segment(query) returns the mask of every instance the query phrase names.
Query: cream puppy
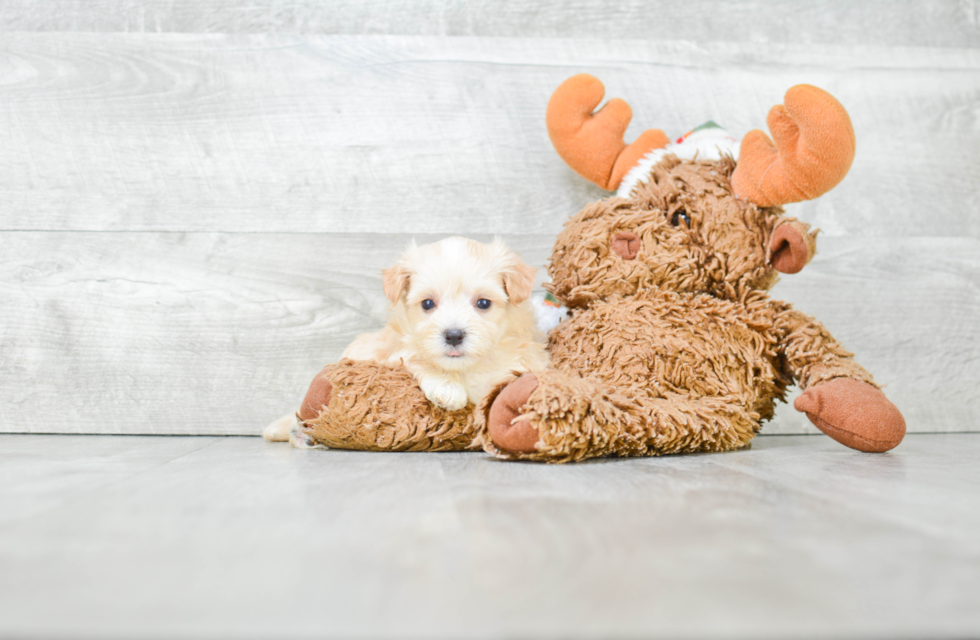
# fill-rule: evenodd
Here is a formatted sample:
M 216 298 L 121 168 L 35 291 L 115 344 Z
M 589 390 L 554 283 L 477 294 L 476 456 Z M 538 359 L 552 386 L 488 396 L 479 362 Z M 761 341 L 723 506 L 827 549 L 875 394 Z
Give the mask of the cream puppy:
M 415 376 L 427 398 L 435 404 L 449 410 L 461 410 L 469 401 L 475 404 L 512 371 L 544 370 L 548 363 L 547 354 L 535 328 L 533 310 L 529 301 L 534 282 L 534 269 L 528 266 L 499 240 L 487 245 L 457 236 L 420 247 L 412 243 L 398 263 L 383 273 L 383 291 L 393 305 L 387 326 L 379 332 L 363 334 L 354 340 L 342 356 L 353 359 L 392 362 L 402 361 Z
M 469 403 L 476 404 L 497 384 L 511 373 L 545 369 L 549 362 L 542 338 L 535 326 L 534 313 L 529 298 L 533 287 L 535 269 L 527 265 L 498 239 L 489 244 L 459 237 L 451 237 L 432 244 L 419 246 L 412 242 L 397 264 L 383 272 L 383 290 L 392 305 L 387 324 L 381 331 L 359 335 L 344 352 L 342 358 L 404 364 L 416 378 L 423 392 L 432 403 L 449 410 L 460 410 Z M 287 416 L 266 427 L 265 438 L 272 440 L 288 440 L 293 416 Z

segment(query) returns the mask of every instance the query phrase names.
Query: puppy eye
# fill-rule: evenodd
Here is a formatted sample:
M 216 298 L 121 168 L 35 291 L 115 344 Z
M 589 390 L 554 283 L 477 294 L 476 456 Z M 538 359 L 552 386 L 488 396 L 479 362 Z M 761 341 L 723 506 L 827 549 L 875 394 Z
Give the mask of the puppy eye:
M 486 310 L 490 308 L 492 304 L 490 300 L 481 298 L 476 303 L 477 308 L 481 310 Z
M 682 220 L 686 228 L 690 228 L 691 220 L 688 214 L 683 210 L 676 210 L 671 218 L 670 224 L 675 227 L 679 226 Z
M 436 306 L 435 302 L 431 299 L 426 299 L 421 302 L 422 310 L 429 311 L 435 308 Z

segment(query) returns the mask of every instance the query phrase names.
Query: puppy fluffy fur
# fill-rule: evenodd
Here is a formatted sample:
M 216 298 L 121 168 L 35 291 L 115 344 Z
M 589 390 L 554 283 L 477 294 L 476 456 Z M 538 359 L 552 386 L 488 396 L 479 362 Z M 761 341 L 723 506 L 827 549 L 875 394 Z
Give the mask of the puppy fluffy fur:
M 542 339 L 535 328 L 534 315 L 529 299 L 533 287 L 535 269 L 527 265 L 499 240 L 486 244 L 459 237 L 454 237 L 419 247 L 413 242 L 396 265 L 382 272 L 384 293 L 393 304 L 387 324 L 381 331 L 359 335 L 343 353 L 343 358 L 397 363 L 402 361 L 414 376 L 428 399 L 435 404 L 449 410 L 460 410 L 468 403 L 476 404 L 497 384 L 514 372 L 540 371 L 547 368 L 549 361 Z M 271 440 L 288 440 L 294 416 L 287 416 L 267 426 L 263 436 Z

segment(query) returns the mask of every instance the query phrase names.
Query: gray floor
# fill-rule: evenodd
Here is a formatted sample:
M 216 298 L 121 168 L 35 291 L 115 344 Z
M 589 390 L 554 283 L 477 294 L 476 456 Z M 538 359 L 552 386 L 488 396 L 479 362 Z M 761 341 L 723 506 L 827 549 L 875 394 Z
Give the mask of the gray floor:
M 296 450 L 247 437 L 78 436 L 0 435 L 0 636 L 51 637 L 501 637 L 829 637 L 960 637 L 980 635 L 980 434 L 911 435 L 901 447 L 886 456 L 855 453 L 819 436 L 760 436 L 751 450 L 726 454 L 608 461 L 562 467 L 500 462 L 482 454 L 389 454 Z

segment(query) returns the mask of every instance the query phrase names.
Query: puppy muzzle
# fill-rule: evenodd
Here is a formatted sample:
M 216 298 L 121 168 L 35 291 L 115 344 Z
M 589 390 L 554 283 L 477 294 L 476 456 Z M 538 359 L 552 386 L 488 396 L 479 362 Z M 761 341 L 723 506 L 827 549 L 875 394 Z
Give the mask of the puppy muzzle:
M 443 335 L 446 346 L 446 356 L 454 358 L 463 356 L 463 352 L 462 348 L 466 335 L 464 331 L 459 329 L 450 329 L 445 331 Z

